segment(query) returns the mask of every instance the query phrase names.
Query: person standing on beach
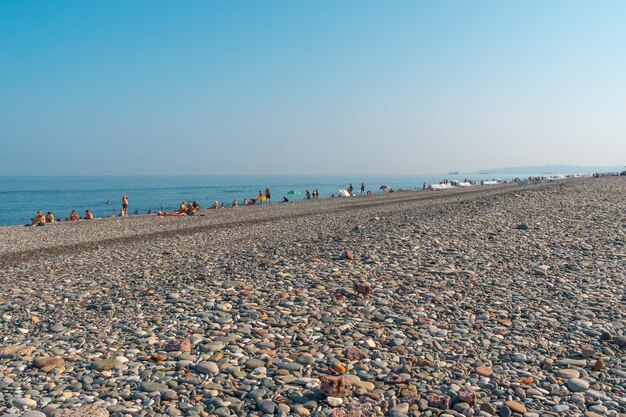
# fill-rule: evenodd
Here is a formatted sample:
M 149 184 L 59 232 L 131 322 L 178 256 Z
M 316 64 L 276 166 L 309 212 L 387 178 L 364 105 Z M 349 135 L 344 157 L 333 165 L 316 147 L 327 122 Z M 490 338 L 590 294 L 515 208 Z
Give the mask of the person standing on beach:
M 270 203 L 271 197 L 271 191 L 269 187 L 267 187 L 265 191 L 265 196 L 268 204 Z
M 122 198 L 122 204 L 123 206 L 122 211 L 124 212 L 124 216 L 126 216 L 128 211 L 128 204 L 129 198 L 125 193 Z
M 360 191 L 361 195 L 365 195 L 365 188 L 364 183 L 361 183 Z
M 348 189 L 349 190 L 347 190 L 350 195 L 353 195 L 353 191 L 354 189 L 352 184 L 350 182 Z
M 306 199 L 309 200 L 311 199 L 311 194 L 308 189 L 307 191 L 306 189 Z

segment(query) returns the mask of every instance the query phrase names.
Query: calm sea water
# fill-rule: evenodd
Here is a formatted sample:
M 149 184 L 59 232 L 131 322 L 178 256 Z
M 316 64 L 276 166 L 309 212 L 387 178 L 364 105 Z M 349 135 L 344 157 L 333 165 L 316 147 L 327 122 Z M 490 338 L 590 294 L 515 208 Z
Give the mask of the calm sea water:
M 381 192 L 379 188 L 383 183 L 394 188 L 421 189 L 423 183 L 437 183 L 443 178 L 464 180 L 465 175 L 440 175 L 392 176 L 185 176 L 94 176 L 60 177 L 0 177 L 0 225 L 14 225 L 28 223 L 38 210 L 45 212 L 51 211 L 59 218 L 66 218 L 72 210 L 76 210 L 82 217 L 89 208 L 97 218 L 120 213 L 122 194 L 129 195 L 129 214 L 137 210 L 141 213 L 146 213 L 148 209 L 157 210 L 172 210 L 178 208 L 181 201 L 196 201 L 203 207 L 209 207 L 214 199 L 229 206 L 236 197 L 240 203 L 246 198 L 252 198 L 269 186 L 272 191 L 272 200 L 279 201 L 285 196 L 292 200 L 304 199 L 306 190 L 319 190 L 320 198 L 326 198 L 338 193 L 338 188 L 346 188 L 350 182 L 358 192 L 361 182 L 365 183 L 366 189 Z M 492 179 L 493 175 L 470 174 L 471 179 Z M 295 196 L 286 196 L 289 190 L 299 190 L 303 195 Z M 498 177 L 507 180 L 518 176 L 511 174 Z M 111 201 L 110 205 L 106 204 L 107 200 Z

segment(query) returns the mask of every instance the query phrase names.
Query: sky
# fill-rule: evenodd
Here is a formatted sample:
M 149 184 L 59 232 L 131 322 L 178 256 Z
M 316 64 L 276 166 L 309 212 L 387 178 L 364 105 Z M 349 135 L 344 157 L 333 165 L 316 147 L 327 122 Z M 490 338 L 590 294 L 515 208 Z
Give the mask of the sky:
M 487 168 L 549 164 L 624 165 L 626 157 L 626 1 L 416 1 L 412 0 L 226 1 L 20 1 L 0 0 L 0 175 L 263 174 L 403 174 L 477 170 Z

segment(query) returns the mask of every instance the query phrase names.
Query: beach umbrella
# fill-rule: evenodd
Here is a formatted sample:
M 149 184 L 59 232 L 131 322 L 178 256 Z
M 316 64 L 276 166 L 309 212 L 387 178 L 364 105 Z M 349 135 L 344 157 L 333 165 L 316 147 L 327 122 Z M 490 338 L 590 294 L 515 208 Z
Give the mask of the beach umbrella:
M 390 188 L 386 185 L 381 185 L 379 188 L 384 191 L 385 189 Z
M 289 195 L 301 195 L 301 192 L 297 190 L 291 190 L 286 193 Z

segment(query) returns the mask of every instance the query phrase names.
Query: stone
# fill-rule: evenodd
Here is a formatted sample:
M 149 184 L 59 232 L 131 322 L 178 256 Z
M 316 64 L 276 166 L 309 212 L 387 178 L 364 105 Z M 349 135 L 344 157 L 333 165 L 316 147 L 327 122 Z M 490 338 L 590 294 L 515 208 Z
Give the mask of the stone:
M 98 371 L 107 371 L 115 369 L 119 369 L 122 367 L 122 363 L 117 360 L 112 358 L 103 359 L 92 362 L 91 367 Z
M 257 403 L 257 409 L 267 414 L 274 414 L 275 411 L 277 407 L 276 403 L 268 399 L 261 401 Z
M 565 379 L 578 378 L 580 377 L 580 373 L 577 370 L 573 369 L 559 369 L 555 370 L 555 372 L 558 376 Z
M 503 403 L 508 407 L 514 412 L 519 414 L 523 414 L 527 412 L 527 410 L 525 406 L 521 403 L 516 401 L 510 400 Z
M 351 393 L 352 389 L 352 385 L 348 378 L 343 377 L 338 377 L 330 375 L 321 375 L 319 379 L 320 379 L 321 383 L 320 388 L 323 393 L 327 396 L 332 397 L 345 397 Z
M 492 375 L 493 374 L 493 370 L 489 367 L 481 365 L 475 368 L 476 373 L 479 375 L 487 377 Z
M 576 378 L 572 378 L 567 381 L 567 386 L 571 391 L 576 392 L 580 392 L 585 391 L 589 389 L 590 383 L 582 379 Z
M 151 382 L 142 382 L 141 385 L 142 390 L 148 392 L 160 392 L 160 393 L 164 392 L 170 388 L 166 385 L 161 383 Z
M 474 391 L 470 388 L 466 387 L 462 387 L 457 393 L 457 395 L 460 401 L 467 403 L 471 405 L 475 404 L 476 399 L 476 395 Z
M 426 398 L 430 407 L 439 408 L 437 409 L 445 410 L 449 409 L 451 404 L 451 398 L 447 395 L 439 393 L 429 393 Z
M 34 361 L 34 365 L 39 368 L 55 367 L 58 366 L 65 364 L 65 362 L 62 358 L 56 357 L 43 357 L 45 358 L 40 358 Z
M 219 368 L 216 363 L 209 361 L 204 361 L 195 365 L 194 368 L 198 373 L 205 374 L 215 375 L 219 373 Z
M 342 405 L 343 404 L 343 400 L 341 398 L 329 396 L 329 397 L 326 398 L 327 403 L 332 407 L 338 407 Z
M 87 417 L 85 416 L 94 417 L 109 417 L 109 412 L 104 408 L 96 404 L 89 404 L 87 405 L 83 405 L 73 408 L 69 408 L 59 409 L 54 412 L 53 416 L 56 417 Z
M 353 286 L 353 289 L 356 293 L 365 297 L 368 297 L 372 295 L 372 286 L 369 282 L 355 282 Z
M 613 342 L 620 347 L 625 348 L 626 348 L 626 337 L 625 335 L 621 335 L 619 336 L 615 336 Z
M 183 353 L 191 353 L 192 348 L 190 339 L 186 338 L 182 338 L 184 339 L 170 341 L 166 344 L 165 349 L 167 352 L 179 351 Z

